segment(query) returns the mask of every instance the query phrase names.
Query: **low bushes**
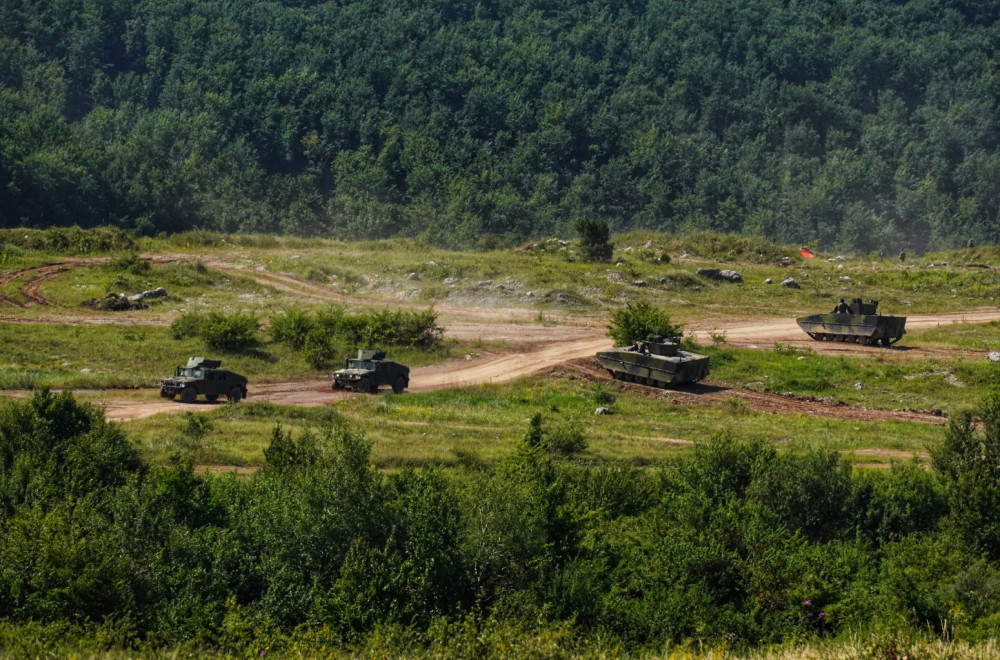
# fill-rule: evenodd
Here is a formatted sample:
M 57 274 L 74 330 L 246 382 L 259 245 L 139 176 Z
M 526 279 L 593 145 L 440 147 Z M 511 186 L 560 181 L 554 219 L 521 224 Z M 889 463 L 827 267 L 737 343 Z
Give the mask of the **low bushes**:
M 296 350 L 302 351 L 308 363 L 315 368 L 321 369 L 334 359 L 337 353 L 342 353 L 352 347 L 375 348 L 399 347 L 418 348 L 427 350 L 435 348 L 440 344 L 442 329 L 436 324 L 437 316 L 433 309 L 417 312 L 401 310 L 380 310 L 348 315 L 342 306 L 332 306 L 315 312 L 293 309 L 271 318 L 270 333 L 274 341 L 284 343 Z
M 238 314 L 227 315 L 219 313 L 212 313 L 205 315 L 197 313 L 187 313 L 177 318 L 170 326 L 170 336 L 175 339 L 198 337 L 203 338 L 209 348 L 231 352 L 243 352 L 255 346 L 258 342 L 256 334 L 260 324 L 254 315 L 236 313 Z
M 518 633 L 502 643 L 516 649 L 533 635 L 562 631 L 547 657 L 565 657 L 595 643 L 625 654 L 653 654 L 684 643 L 736 651 L 781 644 L 793 646 L 869 634 L 913 635 L 925 630 L 958 640 L 988 640 L 1000 618 L 1000 563 L 991 556 L 993 538 L 957 519 L 975 510 L 988 528 L 997 484 L 981 477 L 1000 440 L 994 400 L 986 406 L 982 431 L 959 422 L 934 454 L 940 474 L 904 466 L 875 476 L 857 476 L 835 452 L 778 453 L 772 446 L 721 436 L 696 445 L 695 451 L 649 470 L 615 465 L 594 468 L 562 456 L 581 432 L 546 428 L 540 415 L 530 419 L 521 445 L 497 465 L 449 471 L 406 469 L 386 475 L 372 468 L 370 442 L 334 417 L 299 435 L 275 427 L 263 470 L 245 477 L 196 475 L 190 461 L 157 468 L 142 462 L 119 429 L 70 395 L 45 393 L 0 405 L 0 617 L 8 627 L 86 623 L 115 646 L 198 644 L 243 657 L 375 644 L 386 654 L 461 656 L 460 647 L 499 627 Z M 184 432 L 195 437 L 206 429 L 190 417 Z

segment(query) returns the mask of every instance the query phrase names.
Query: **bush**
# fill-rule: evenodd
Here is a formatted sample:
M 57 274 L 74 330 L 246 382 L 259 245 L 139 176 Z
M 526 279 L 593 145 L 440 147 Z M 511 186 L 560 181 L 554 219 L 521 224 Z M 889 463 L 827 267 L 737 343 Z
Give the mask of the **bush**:
M 316 327 L 309 331 L 304 340 L 302 350 L 306 361 L 313 369 L 320 370 L 326 367 L 336 356 L 335 352 L 332 346 L 330 336 L 321 328 Z
M 624 309 L 619 309 L 613 313 L 608 327 L 608 334 L 614 341 L 616 346 L 625 346 L 633 344 L 638 340 L 645 340 L 652 336 L 658 335 L 666 337 L 682 336 L 683 330 L 681 326 L 673 325 L 668 315 L 664 312 L 643 301 L 628 303 Z
M 210 313 L 201 326 L 200 334 L 210 348 L 220 350 L 235 352 L 243 351 L 257 344 L 256 333 L 259 328 L 259 323 L 255 316 L 248 314 L 235 314 L 227 316 L 219 313 Z
M 114 258 L 109 262 L 108 267 L 112 272 L 121 273 L 126 273 L 134 275 L 144 275 L 149 273 L 151 269 L 150 263 L 146 260 L 142 259 L 140 255 L 136 253 L 129 253 Z
M 284 343 L 296 350 L 301 350 L 305 347 L 307 337 L 317 326 L 317 320 L 301 309 L 290 309 L 283 314 L 271 317 L 270 333 L 274 341 Z
M 169 327 L 169 334 L 172 339 L 177 340 L 200 336 L 202 328 L 206 319 L 202 314 L 192 312 L 181 315 L 173 321 Z
M 602 406 L 608 406 L 614 404 L 617 398 L 614 392 L 602 383 L 598 383 L 594 389 L 592 395 L 592 397 L 595 403 Z
M 613 246 L 609 243 L 610 233 L 609 227 L 606 221 L 581 218 L 575 223 L 575 228 L 580 236 L 581 250 L 585 259 L 596 261 L 609 261 L 613 252 Z
M 542 444 L 543 448 L 550 453 L 568 456 L 585 451 L 588 445 L 584 431 L 579 423 L 571 421 L 565 421 L 552 426 L 543 433 Z

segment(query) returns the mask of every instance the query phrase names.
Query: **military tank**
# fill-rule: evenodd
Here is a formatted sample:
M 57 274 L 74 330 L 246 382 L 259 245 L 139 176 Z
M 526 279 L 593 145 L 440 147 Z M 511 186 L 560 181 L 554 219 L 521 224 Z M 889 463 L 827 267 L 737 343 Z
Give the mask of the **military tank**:
M 842 301 L 835 308 L 833 312 L 797 318 L 796 322 L 811 338 L 821 341 L 851 342 L 869 345 L 881 345 L 887 347 L 899 341 L 905 333 L 905 316 L 882 315 L 877 313 L 878 301 L 870 300 L 863 302 L 861 298 L 854 298 L 849 305 Z
M 663 338 L 657 335 L 647 340 L 641 340 L 632 346 L 615 348 L 597 353 L 597 358 L 601 365 L 616 379 L 659 387 L 667 387 L 689 382 L 697 382 L 709 374 L 709 357 L 692 352 L 680 350 L 680 337 Z

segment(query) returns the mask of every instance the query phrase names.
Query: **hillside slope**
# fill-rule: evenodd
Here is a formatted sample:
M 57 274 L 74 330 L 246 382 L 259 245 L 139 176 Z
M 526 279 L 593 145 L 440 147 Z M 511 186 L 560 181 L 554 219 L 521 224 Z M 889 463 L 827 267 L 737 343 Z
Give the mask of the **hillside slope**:
M 518 0 L 503 2 L 360 0 L 356 2 L 179 0 L 150 1 L 10 0 L 0 10 L 0 225 L 21 226 L 116 224 L 148 233 L 196 228 L 357 238 L 417 233 L 441 245 L 484 245 L 531 235 L 569 234 L 577 217 L 605 218 L 616 231 L 636 226 L 669 231 L 697 228 L 776 236 L 790 242 L 818 241 L 826 249 L 913 251 L 1000 240 L 1000 168 L 996 66 L 1000 10 L 988 3 L 853 1 L 785 3 L 768 0 L 669 2 Z

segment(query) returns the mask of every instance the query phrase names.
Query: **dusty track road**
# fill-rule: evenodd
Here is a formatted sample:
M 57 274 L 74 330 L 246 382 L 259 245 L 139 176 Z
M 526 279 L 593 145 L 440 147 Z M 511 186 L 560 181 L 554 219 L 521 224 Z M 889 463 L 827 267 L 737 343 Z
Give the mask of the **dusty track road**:
M 494 382 L 506 382 L 563 364 L 590 358 L 598 351 L 611 346 L 600 317 L 565 316 L 557 326 L 534 323 L 534 309 L 466 307 L 441 304 L 436 307 L 447 337 L 466 340 L 504 340 L 517 348 L 515 352 L 454 361 L 416 369 L 411 372 L 412 393 Z M 777 341 L 823 354 L 885 353 L 901 359 L 937 355 L 975 355 L 968 351 L 900 346 L 892 349 L 806 339 L 792 318 L 764 318 L 756 320 L 736 319 L 720 321 L 704 328 L 692 323 L 694 338 L 710 343 L 710 331 L 725 331 L 728 346 L 769 348 Z M 104 313 L 59 307 L 38 292 L 42 284 L 71 269 L 100 265 L 108 259 L 68 259 L 57 263 L 0 274 L 0 286 L 22 279 L 23 305 L 0 296 L 0 305 L 49 307 L 53 313 L 36 317 L 0 316 L 0 322 L 34 323 L 38 322 L 131 325 L 167 325 L 172 316 L 142 312 Z M 704 402 L 712 405 L 736 396 L 757 410 L 818 415 L 872 421 L 892 419 L 942 423 L 942 418 L 929 413 L 861 409 L 804 398 L 728 388 L 720 384 L 703 384 L 697 387 L 668 391 L 680 402 Z M 302 298 L 367 306 L 426 307 L 403 301 L 375 301 L 345 295 L 287 273 L 276 273 L 208 257 L 201 262 L 213 268 L 237 274 Z M 251 386 L 249 400 L 307 406 L 325 405 L 350 394 L 331 391 L 329 377 Z M 162 400 L 118 398 L 109 393 L 95 393 L 112 420 L 138 419 L 157 414 L 202 409 L 211 404 L 186 404 Z M 943 324 L 1000 320 L 1000 309 L 908 316 L 908 329 L 928 328 Z M 153 257 L 153 263 L 173 263 L 191 259 L 181 254 Z M 590 378 L 607 378 L 599 369 Z

